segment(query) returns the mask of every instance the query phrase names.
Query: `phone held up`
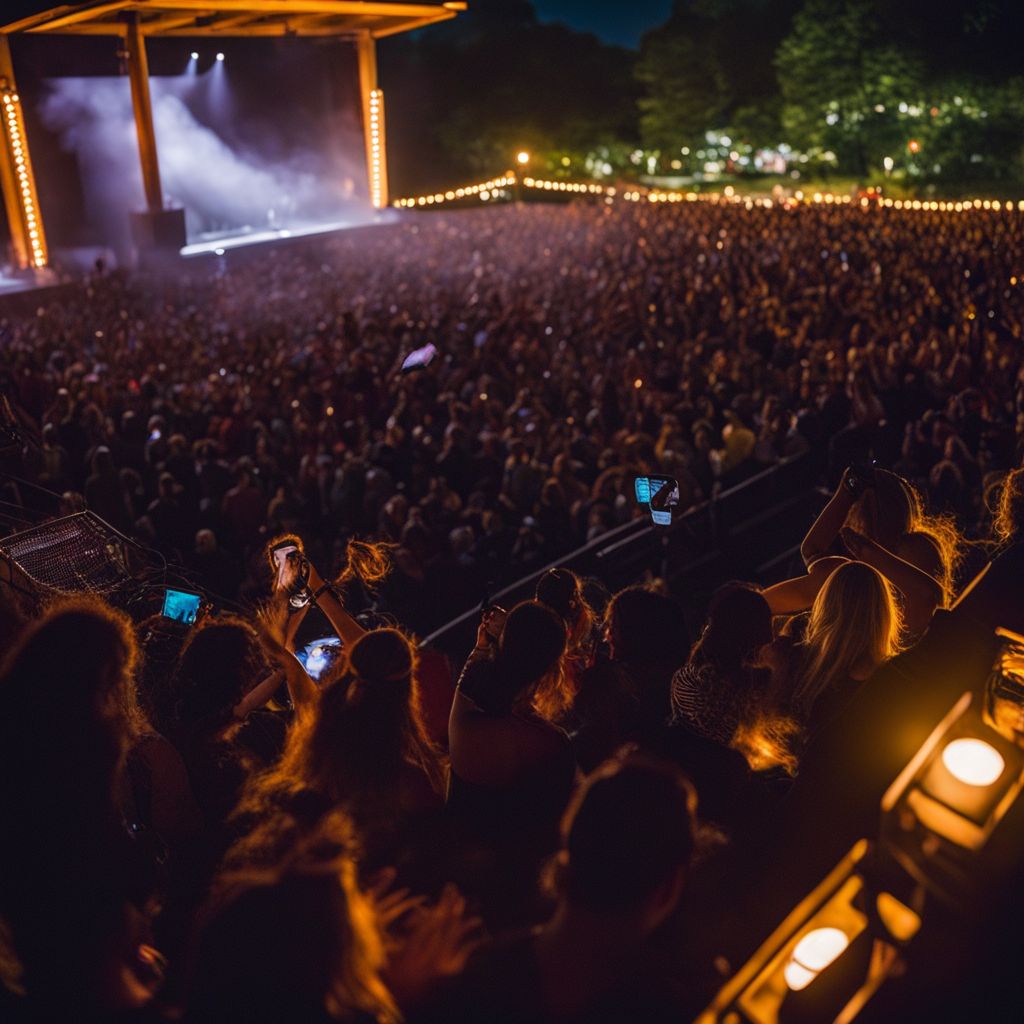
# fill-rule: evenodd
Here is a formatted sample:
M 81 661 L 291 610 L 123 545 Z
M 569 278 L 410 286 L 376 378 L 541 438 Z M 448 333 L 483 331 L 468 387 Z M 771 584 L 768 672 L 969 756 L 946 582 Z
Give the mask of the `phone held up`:
M 844 477 L 845 485 L 854 498 L 859 498 L 866 490 L 875 486 L 876 459 L 869 462 L 859 463 L 853 463 L 848 466 Z
M 673 509 L 679 506 L 680 496 L 678 481 L 674 478 L 660 475 L 651 475 L 647 476 L 638 476 L 635 481 L 635 495 L 639 505 L 649 507 L 654 525 L 667 526 L 672 524 Z
M 292 540 L 285 540 L 274 546 L 269 554 L 276 571 L 275 589 L 287 592 L 289 597 L 289 604 L 296 610 L 308 604 L 312 597 L 308 585 L 310 573 L 310 565 L 300 547 Z
M 162 613 L 163 617 L 172 621 L 188 625 L 195 624 L 202 600 L 199 594 L 168 588 L 165 591 Z

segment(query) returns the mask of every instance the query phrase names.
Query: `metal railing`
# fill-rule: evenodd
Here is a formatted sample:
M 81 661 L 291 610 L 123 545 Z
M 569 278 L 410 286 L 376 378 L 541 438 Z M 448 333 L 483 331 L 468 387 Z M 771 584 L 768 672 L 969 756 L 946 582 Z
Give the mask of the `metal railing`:
M 747 576 L 765 560 L 766 552 L 756 526 L 813 493 L 819 463 L 809 452 L 782 460 L 696 504 L 675 518 L 670 527 L 655 527 L 648 518 L 637 518 L 611 529 L 581 547 L 524 576 L 492 595 L 492 601 L 507 607 L 533 596 L 538 578 L 553 567 L 567 567 L 582 576 L 598 577 L 613 591 L 634 582 L 650 569 L 670 585 L 683 575 L 726 558 L 729 566 L 748 567 Z M 476 605 L 427 636 L 420 644 L 436 648 L 454 656 L 462 656 L 472 647 L 481 609 Z

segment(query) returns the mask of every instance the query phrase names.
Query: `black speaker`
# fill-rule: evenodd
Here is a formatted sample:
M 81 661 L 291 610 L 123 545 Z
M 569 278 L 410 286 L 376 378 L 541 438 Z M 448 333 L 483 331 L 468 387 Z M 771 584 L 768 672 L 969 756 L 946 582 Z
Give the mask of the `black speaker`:
M 153 252 L 176 255 L 187 243 L 184 208 L 157 211 L 137 212 L 129 213 L 133 241 L 141 256 Z

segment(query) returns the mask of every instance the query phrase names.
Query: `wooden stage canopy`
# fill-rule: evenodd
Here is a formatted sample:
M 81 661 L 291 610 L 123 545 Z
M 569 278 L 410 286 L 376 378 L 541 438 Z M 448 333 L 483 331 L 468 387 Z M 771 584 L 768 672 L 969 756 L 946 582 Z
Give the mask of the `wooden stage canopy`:
M 0 177 L 11 233 L 15 264 L 24 269 L 44 268 L 49 258 L 8 40 L 13 34 L 48 34 L 120 37 L 125 44 L 150 229 L 155 240 L 184 236 L 183 215 L 165 210 L 150 99 L 145 39 L 167 37 L 218 39 L 292 37 L 331 37 L 354 42 L 357 52 L 370 200 L 376 208 L 388 205 L 383 95 L 377 84 L 376 40 L 452 19 L 467 8 L 466 0 L 447 0 L 438 3 L 379 0 L 92 0 L 84 3 L 62 5 L 0 26 Z

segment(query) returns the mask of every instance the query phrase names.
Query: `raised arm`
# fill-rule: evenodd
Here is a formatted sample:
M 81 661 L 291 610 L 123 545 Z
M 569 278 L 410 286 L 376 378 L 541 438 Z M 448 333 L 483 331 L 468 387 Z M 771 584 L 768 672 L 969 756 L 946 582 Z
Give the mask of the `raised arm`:
M 845 563 L 847 559 L 837 556 L 820 557 L 809 565 L 807 574 L 781 582 L 765 589 L 762 593 L 768 603 L 773 615 L 795 614 L 810 608 L 824 583 L 839 566 Z
M 318 605 L 342 641 L 346 650 L 350 650 L 355 643 L 366 631 L 346 610 L 333 588 L 324 581 L 314 566 L 310 562 L 310 574 L 309 585 Z
M 874 567 L 901 591 L 905 599 L 905 624 L 911 634 L 921 633 L 928 627 L 936 608 L 940 606 L 943 598 L 942 586 L 933 577 L 876 542 L 850 528 L 844 528 L 841 532 L 843 541 L 854 557 Z
M 259 611 L 257 618 L 257 627 L 266 654 L 283 674 L 296 714 L 307 714 L 315 705 L 319 695 L 318 688 L 290 649 L 302 615 L 289 615 L 286 601 L 279 598 Z
M 827 553 L 841 530 L 849 512 L 857 499 L 847 483 L 849 470 L 844 472 L 839 486 L 833 496 L 823 509 L 806 535 L 800 549 L 804 564 L 809 567 Z

